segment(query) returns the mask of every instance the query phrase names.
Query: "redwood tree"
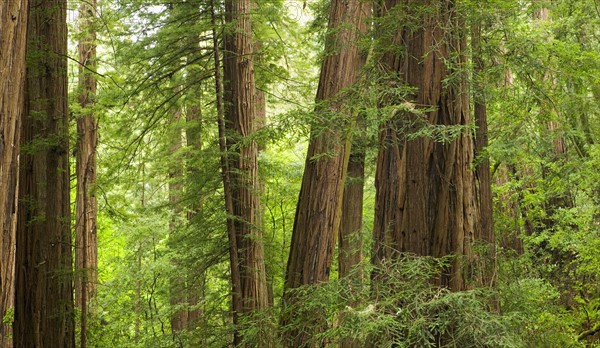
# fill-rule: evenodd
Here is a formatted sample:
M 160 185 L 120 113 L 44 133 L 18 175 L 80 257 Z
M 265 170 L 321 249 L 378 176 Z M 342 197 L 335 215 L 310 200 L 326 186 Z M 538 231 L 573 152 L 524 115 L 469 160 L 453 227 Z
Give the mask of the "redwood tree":
M 17 217 L 14 345 L 19 348 L 42 347 L 74 347 L 72 247 L 70 225 L 69 186 L 69 149 L 67 99 L 67 65 L 66 56 L 67 46 L 66 1 L 62 0 L 51 1 L 31 0 L 28 26 L 26 89 L 22 124 L 19 184 L 19 205 Z
M 268 307 L 268 296 L 261 226 L 260 193 L 258 166 L 258 143 L 252 138 L 258 128 L 259 121 L 257 116 L 252 33 L 250 14 L 251 0 L 231 0 L 225 2 L 226 21 L 232 28 L 226 28 L 224 39 L 224 60 L 223 64 L 225 119 L 229 168 L 227 173 L 231 186 L 231 194 L 238 258 L 238 267 L 240 282 L 240 299 L 242 312 L 250 312 L 257 309 L 262 309 Z
M 76 303 L 81 312 L 80 344 L 82 348 L 86 348 L 87 321 L 89 300 L 96 294 L 98 252 L 97 235 L 97 204 L 95 191 L 96 179 L 96 152 L 98 137 L 98 122 L 93 108 L 96 94 L 97 84 L 95 73 L 96 67 L 96 51 L 94 22 L 96 10 L 96 0 L 81 2 L 79 10 L 80 30 L 81 37 L 78 48 L 79 52 L 79 92 L 78 99 L 82 112 L 77 119 L 76 172 L 77 181 L 76 198 L 76 241 L 76 262 L 75 295 Z
M 4 319 L 14 305 L 14 278 L 15 236 L 17 205 L 18 160 L 20 128 L 23 110 L 23 103 L 25 75 L 25 56 L 28 4 L 27 0 L 19 1 L 4 1 L 0 3 L 0 60 L 0 319 Z M 11 333 L 11 323 L 0 321 L 0 347 L 7 348 L 12 346 Z
M 284 301 L 292 305 L 296 300 L 292 290 L 304 285 L 317 284 L 328 280 L 341 219 L 343 194 L 350 152 L 352 128 L 356 120 L 356 112 L 347 107 L 350 88 L 357 80 L 360 63 L 360 51 L 358 45 L 360 30 L 368 14 L 365 3 L 357 0 L 343 1 L 334 0 L 331 4 L 325 47 L 326 55 L 322 63 L 319 84 L 316 97 L 317 104 L 315 121 L 312 126 L 309 145 L 293 229 L 290 252 L 286 271 Z M 304 344 L 311 338 L 309 334 L 300 329 L 296 332 L 288 332 L 287 344 L 293 346 Z M 283 317 L 284 324 L 289 318 Z
M 479 235 L 474 236 L 476 239 L 482 241 L 490 246 L 482 255 L 486 259 L 481 261 L 482 269 L 480 283 L 487 282 L 492 286 L 494 280 L 490 276 L 494 271 L 496 266 L 495 247 L 495 239 L 493 227 L 493 216 L 491 174 L 489 157 L 486 152 L 488 144 L 488 132 L 487 109 L 485 94 L 485 88 L 483 84 L 482 77 L 485 67 L 481 45 L 481 23 L 477 22 L 472 25 L 471 36 L 471 44 L 473 55 L 473 82 L 474 86 L 473 101 L 475 122 L 477 127 L 475 135 L 475 153 L 476 157 L 475 162 L 477 165 L 475 171 L 478 187 L 481 228 Z
M 395 105 L 391 119 L 382 126 L 376 176 L 376 204 L 374 234 L 374 261 L 379 262 L 386 258 L 393 258 L 404 252 L 437 257 L 453 254 L 457 256 L 439 280 L 439 284 L 455 290 L 466 289 L 475 278 L 475 259 L 473 245 L 481 234 L 482 225 L 479 199 L 480 195 L 473 169 L 475 147 L 467 79 L 465 50 L 466 46 L 465 21 L 458 15 L 456 2 L 452 0 L 421 1 L 405 0 L 387 0 L 379 10 L 381 23 L 388 24 L 400 14 L 400 26 L 392 36 L 381 38 L 382 49 L 395 46 L 402 49 L 385 49 L 380 58 L 380 65 L 384 70 L 388 85 L 400 93 L 388 93 L 381 104 Z

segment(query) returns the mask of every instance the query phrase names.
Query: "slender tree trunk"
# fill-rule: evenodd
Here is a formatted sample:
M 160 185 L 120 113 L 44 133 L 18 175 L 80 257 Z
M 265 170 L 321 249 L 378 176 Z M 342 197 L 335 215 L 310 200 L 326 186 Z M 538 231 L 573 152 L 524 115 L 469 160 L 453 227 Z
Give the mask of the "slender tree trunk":
M 79 45 L 79 104 L 84 112 L 77 119 L 76 175 L 77 179 L 76 206 L 76 262 L 75 295 L 76 303 L 81 311 L 80 344 L 82 348 L 87 347 L 87 322 L 89 301 L 96 295 L 97 273 L 97 205 L 95 192 L 96 174 L 97 120 L 93 110 L 96 91 L 96 52 L 94 23 L 96 11 L 96 0 L 88 2 L 82 2 L 79 9 L 81 38 Z
M 345 284 L 353 294 L 358 292 L 364 281 L 364 276 L 363 267 L 360 267 L 363 257 L 363 235 L 362 230 L 363 210 L 365 153 L 363 144 L 354 142 L 348 165 L 348 170 L 346 184 L 344 188 L 342 207 L 342 216 L 339 233 L 338 256 L 338 270 L 339 278 L 347 281 Z M 360 346 L 360 342 L 353 339 L 348 338 L 340 341 L 339 348 L 351 348 Z M 348 304 L 354 306 L 358 305 L 357 301 L 353 301 Z M 343 322 L 346 318 L 342 315 L 339 319 Z
M 141 241 L 138 246 L 137 254 L 136 259 L 137 257 L 137 265 L 136 263 L 138 275 L 135 282 L 136 286 L 135 295 L 134 310 L 135 314 L 134 325 L 134 339 L 136 343 L 139 340 L 140 334 L 140 327 L 142 311 L 141 306 L 142 305 L 141 300 L 141 281 L 139 278 L 139 274 L 141 274 L 142 268 L 142 253 L 143 251 L 142 246 Z
M 285 281 L 284 300 L 286 305 L 295 306 L 296 299 L 293 290 L 304 285 L 317 284 L 328 280 L 341 221 L 343 192 L 350 152 L 351 139 L 349 135 L 356 120 L 356 112 L 345 106 L 349 103 L 343 90 L 351 86 L 357 81 L 360 58 L 358 43 L 360 29 L 367 17 L 366 4 L 357 0 L 343 1 L 334 0 L 331 4 L 325 49 L 326 55 L 322 63 L 319 85 L 316 97 L 317 107 L 315 112 L 318 120 L 312 125 L 311 134 L 302 183 L 297 206 Z M 286 346 L 314 345 L 312 329 L 297 327 L 285 333 Z M 292 319 L 284 315 L 281 320 L 284 325 Z M 307 317 L 305 321 L 310 322 L 311 318 Z
M 179 225 L 179 221 L 183 211 L 181 208 L 181 201 L 183 173 L 183 163 L 179 153 L 183 145 L 182 138 L 182 129 L 180 124 L 182 114 L 182 110 L 177 110 L 174 114 L 171 132 L 171 143 L 169 149 L 169 156 L 172 162 L 169 165 L 169 181 L 168 185 L 169 197 L 169 202 L 171 206 L 173 216 L 169 227 L 171 236 L 176 237 Z M 187 305 L 186 276 L 185 272 L 176 272 L 171 275 L 170 290 L 170 303 L 173 307 Z M 177 333 L 187 328 L 187 309 L 178 309 L 171 315 L 171 327 L 174 338 Z M 178 263 L 174 259 L 176 268 L 184 269 Z
M 67 70 L 66 53 L 67 47 L 66 0 L 51 1 L 33 0 L 30 5 L 30 14 L 28 26 L 28 47 L 27 84 L 25 97 L 19 183 L 19 204 L 17 228 L 14 345 L 19 348 L 50 347 L 75 347 L 73 305 L 73 279 L 69 197 L 70 193 L 68 156 L 69 152 L 67 97 Z
M 265 92 L 259 88 L 260 87 L 255 85 L 256 131 L 259 131 L 265 127 L 267 123 L 266 103 L 267 101 Z M 268 306 L 272 306 L 274 302 L 273 293 L 273 288 L 272 271 L 269 267 L 270 263 L 265 261 L 265 274 L 267 285 L 267 296 Z M 253 41 L 254 47 L 255 66 L 263 63 L 262 47 L 263 43 L 258 40 Z M 266 151 L 266 146 L 265 141 L 258 141 L 258 154 L 262 153 Z M 259 193 L 262 197 L 265 191 L 265 182 L 259 178 L 259 185 L 260 189 Z M 257 5 L 255 0 L 251 4 L 254 12 L 256 11 Z M 264 208 L 261 207 L 260 216 L 264 216 Z M 261 228 L 263 227 L 262 220 L 261 222 Z
M 480 234 L 475 236 L 476 241 L 483 241 L 487 247 L 481 252 L 478 269 L 481 273 L 477 282 L 483 286 L 487 281 L 491 287 L 494 283 L 496 266 L 495 239 L 493 228 L 493 218 L 492 193 L 490 163 L 486 150 L 488 141 L 487 107 L 485 97 L 485 88 L 482 80 L 485 67 L 480 44 L 481 42 L 481 23 L 476 23 L 472 25 L 471 36 L 471 46 L 473 54 L 474 72 L 473 76 L 474 82 L 474 91 L 473 98 L 475 122 L 477 127 L 475 137 L 476 170 L 475 171 L 479 196 L 479 208 L 481 219 L 481 225 Z
M 496 209 L 502 212 L 501 215 L 507 220 L 506 224 L 513 228 L 505 229 L 499 236 L 499 242 L 502 249 L 509 250 L 513 250 L 516 254 L 520 255 L 524 253 L 522 236 L 524 233 L 522 227 L 522 220 L 526 217 L 522 212 L 522 208 L 519 202 L 521 196 L 519 193 L 505 192 L 497 197 Z M 500 165 L 496 171 L 495 178 L 495 185 L 500 187 L 511 182 L 514 171 L 514 166 Z
M 545 99 L 539 99 L 540 113 L 546 118 L 550 118 L 545 123 L 545 130 L 552 140 L 550 151 L 550 162 L 555 163 L 560 163 L 566 160 L 568 153 L 565 139 L 561 133 L 562 126 L 556 114 L 553 110 L 553 106 L 549 104 Z M 552 216 L 561 208 L 569 208 L 573 207 L 573 199 L 569 191 L 550 195 L 546 204 L 546 213 L 547 217 L 542 222 L 545 228 L 552 229 L 557 223 L 556 218 Z M 551 21 L 548 7 L 541 7 L 534 14 L 534 19 L 543 22 L 547 22 Z M 552 173 L 548 165 L 542 163 L 542 176 L 546 179 L 550 180 L 552 176 L 557 176 L 557 173 Z M 556 78 L 548 71 L 544 72 L 543 80 L 548 82 L 552 86 L 556 85 Z
M 23 113 L 25 73 L 25 54 L 28 11 L 28 0 L 19 1 L 4 1 L 0 3 L 0 60 L 0 348 L 12 348 L 12 321 L 8 322 L 2 321 L 14 308 L 15 264 L 15 251 L 17 206 L 20 130 Z
M 349 159 L 347 172 L 347 178 L 343 196 L 342 211 L 342 217 L 339 232 L 339 253 L 338 257 L 339 267 L 338 271 L 340 279 L 351 275 L 351 271 L 362 261 L 363 254 L 362 251 L 363 245 L 362 226 L 364 184 L 364 174 L 365 156 L 364 147 L 359 147 L 356 151 L 353 149 Z M 362 270 L 355 270 L 355 276 L 353 280 L 359 283 L 363 280 Z
M 251 138 L 256 132 L 258 125 L 256 102 L 256 91 L 254 74 L 252 33 L 250 19 L 251 0 L 227 0 L 225 4 L 227 23 L 233 26 L 233 32 L 227 32 L 224 38 L 225 47 L 224 58 L 225 110 L 228 152 L 232 155 L 229 159 L 229 175 L 231 184 L 237 248 L 241 288 L 242 312 L 247 313 L 268 307 L 268 296 L 261 225 L 260 188 L 258 173 L 258 143 Z
M 349 276 L 353 268 L 361 263 L 363 256 L 363 243 L 362 228 L 365 169 L 365 157 L 366 153 L 365 142 L 366 125 L 364 115 L 358 115 L 355 128 L 357 136 L 352 139 L 351 151 L 347 166 L 347 174 L 342 201 L 341 221 L 338 235 L 339 239 L 338 247 L 339 279 Z M 359 73 L 371 57 L 372 45 L 369 50 L 363 49 L 359 51 L 359 58 L 355 68 Z M 366 35 L 370 27 L 370 22 L 364 17 L 358 24 L 357 30 L 360 35 Z M 363 270 L 356 270 L 354 280 L 359 285 L 363 280 Z M 369 14 L 373 11 L 371 4 L 367 2 L 362 5 L 362 10 L 365 14 Z
M 416 1 L 410 0 L 403 1 L 389 0 L 381 10 L 384 17 L 387 10 L 399 5 L 413 23 L 398 29 L 397 34 L 383 42 L 384 47 L 394 47 L 402 42 L 405 53 L 387 51 L 381 58 L 381 66 L 388 72 L 394 72 L 389 81 L 390 86 L 405 84 L 415 88 L 415 92 L 407 96 L 408 100 L 395 100 L 393 94 L 387 97 L 387 102 L 403 105 L 395 111 L 391 120 L 381 129 L 376 178 L 376 202 L 373 257 L 376 263 L 404 252 L 437 257 L 455 254 L 459 256 L 438 280 L 439 284 L 455 290 L 465 289 L 475 280 L 472 265 L 473 254 L 472 245 L 481 233 L 481 217 L 476 179 L 471 169 L 474 160 L 475 146 L 472 133 L 465 128 L 454 140 L 436 141 L 430 136 L 412 137 L 408 135 L 430 125 L 456 127 L 466 127 L 472 124 L 469 106 L 469 90 L 464 69 L 466 39 L 464 33 L 465 23 L 457 15 L 454 1 L 448 0 L 427 1 L 428 11 L 420 11 Z
M 215 5 L 214 0 L 210 2 L 211 10 L 211 20 L 213 39 L 214 62 L 215 74 L 215 88 L 218 123 L 219 146 L 221 154 L 221 171 L 223 182 L 223 186 L 226 212 L 228 216 L 227 221 L 227 229 L 229 249 L 232 304 L 232 317 L 234 326 L 238 325 L 238 316 L 242 312 L 241 289 L 241 282 L 239 269 L 238 250 L 236 235 L 236 227 L 233 219 L 234 213 L 233 195 L 231 185 L 229 162 L 226 139 L 225 117 L 223 83 L 221 75 L 221 70 L 220 53 L 216 23 Z M 237 347 L 240 342 L 240 335 L 236 329 L 233 335 L 233 345 Z
M 187 147 L 191 149 L 193 154 L 191 157 L 198 156 L 202 150 L 202 132 L 201 91 L 199 67 L 194 66 L 190 71 L 190 83 L 198 84 L 192 88 L 191 103 L 186 113 L 186 133 Z M 203 271 L 196 277 L 188 273 L 187 292 L 187 300 L 189 305 L 187 326 L 188 330 L 193 330 L 196 326 L 201 324 L 204 314 L 202 310 L 196 307 L 203 298 L 205 283 L 205 272 Z M 203 196 L 197 196 L 188 207 L 187 216 L 188 223 L 191 223 L 195 216 L 202 216 L 203 202 Z M 188 184 L 194 182 L 201 176 L 197 166 L 191 159 L 187 166 Z M 191 278 L 195 278 L 195 281 L 191 281 Z

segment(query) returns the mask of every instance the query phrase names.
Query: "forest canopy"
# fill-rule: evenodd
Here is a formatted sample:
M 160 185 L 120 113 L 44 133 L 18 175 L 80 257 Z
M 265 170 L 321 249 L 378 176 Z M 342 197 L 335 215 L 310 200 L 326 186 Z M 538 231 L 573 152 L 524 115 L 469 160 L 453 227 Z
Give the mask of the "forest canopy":
M 596 0 L 222 0 L 13 0 L 0 3 L 0 347 L 600 347 L 600 3 Z

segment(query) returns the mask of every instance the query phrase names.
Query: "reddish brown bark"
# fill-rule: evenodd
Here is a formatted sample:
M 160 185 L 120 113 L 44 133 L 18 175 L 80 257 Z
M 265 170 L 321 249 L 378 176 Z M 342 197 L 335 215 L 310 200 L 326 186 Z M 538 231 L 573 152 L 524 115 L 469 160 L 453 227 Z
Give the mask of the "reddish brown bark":
M 477 128 L 475 135 L 475 152 L 477 165 L 475 170 L 478 193 L 481 228 L 478 235 L 474 236 L 476 241 L 482 241 L 486 246 L 481 252 L 480 264 L 477 282 L 481 285 L 493 285 L 496 266 L 495 239 L 493 225 L 492 191 L 491 180 L 490 161 L 486 151 L 488 142 L 487 106 L 485 96 L 485 90 L 482 79 L 485 67 L 482 55 L 480 43 L 481 39 L 481 25 L 478 23 L 473 25 L 471 32 L 471 46 L 473 54 L 474 73 L 473 71 L 474 87 L 473 99 L 475 123 Z
M 344 190 L 342 208 L 342 217 L 339 232 L 339 252 L 338 256 L 339 268 L 338 270 L 340 278 L 349 276 L 353 270 L 353 268 L 360 264 L 363 256 L 362 248 L 363 248 L 362 226 L 364 183 L 364 168 L 365 154 L 363 150 L 359 148 L 351 154 L 348 164 L 348 170 L 346 184 Z M 354 270 L 355 271 L 353 280 L 359 283 L 362 281 L 363 275 L 361 270 Z
M 216 21 L 215 4 L 212 0 L 210 4 L 211 14 L 211 23 L 212 27 L 215 76 L 215 89 L 218 124 L 219 147 L 221 154 L 220 162 L 226 212 L 228 216 L 226 222 L 230 263 L 231 292 L 232 300 L 232 320 L 235 327 L 238 323 L 238 316 L 242 311 L 241 290 L 241 282 L 239 270 L 238 249 L 236 234 L 236 227 L 233 220 L 234 207 L 230 176 L 229 161 L 227 150 L 226 130 L 225 119 L 223 81 L 221 75 L 220 51 L 217 32 Z M 233 334 L 233 345 L 238 346 L 240 342 L 240 335 L 236 329 Z
M 14 307 L 15 263 L 15 253 L 18 180 L 20 128 L 23 111 L 25 72 L 25 56 L 28 4 L 27 0 L 19 1 L 4 1 L 0 3 L 0 69 L 0 348 L 12 348 L 12 322 L 4 323 L 3 319 Z
M 364 283 L 364 275 L 363 268 L 359 266 L 363 258 L 363 235 L 362 231 L 363 215 L 364 179 L 365 154 L 363 144 L 354 142 L 348 165 L 348 170 L 346 184 L 344 188 L 342 207 L 342 215 L 339 233 L 338 254 L 338 273 L 340 279 L 344 279 L 349 291 L 355 292 Z M 359 346 L 360 342 L 349 338 L 342 340 L 339 344 L 339 348 L 350 348 Z M 358 303 L 352 302 L 348 304 L 354 306 Z M 345 319 L 343 315 L 339 318 L 343 322 Z
M 471 168 L 474 158 L 475 144 L 471 132 L 465 128 L 454 140 L 436 141 L 428 136 L 410 137 L 409 135 L 429 125 L 466 127 L 472 124 L 469 106 L 469 90 L 463 66 L 466 62 L 464 24 L 456 13 L 454 1 L 444 0 L 423 2 L 387 0 L 381 14 L 387 16 L 387 10 L 400 5 L 413 23 L 398 29 L 396 35 L 383 43 L 389 47 L 402 45 L 404 51 L 401 55 L 390 50 L 381 57 L 381 65 L 386 71 L 396 73 L 399 79 L 390 78 L 390 86 L 406 84 L 415 88 L 414 93 L 406 96 L 407 100 L 394 100 L 392 95 L 385 101 L 405 105 L 395 111 L 392 120 L 382 127 L 376 175 L 376 205 L 374 235 L 374 261 L 379 262 L 386 258 L 392 258 L 403 252 L 438 257 L 454 254 L 459 256 L 438 280 L 440 284 L 455 290 L 465 289 L 475 280 L 472 245 L 482 233 L 478 191 L 475 177 Z M 428 6 L 429 10 L 423 11 L 417 4 Z
M 69 186 L 67 87 L 67 70 L 66 53 L 67 47 L 66 0 L 51 1 L 33 0 L 30 4 L 30 14 L 28 26 L 27 65 L 27 80 L 22 127 L 22 141 L 19 180 L 19 206 L 17 222 L 14 346 L 20 348 L 45 347 L 75 347 L 74 337 L 72 248 L 70 225 Z
M 350 151 L 350 129 L 354 126 L 356 113 L 345 106 L 343 90 L 351 86 L 357 81 L 360 58 L 358 43 L 360 29 L 368 15 L 365 4 L 360 1 L 340 1 L 334 0 L 331 4 L 327 36 L 325 45 L 326 55 L 322 63 L 318 90 L 316 95 L 317 107 L 315 112 L 317 121 L 313 124 L 293 229 L 290 253 L 287 266 L 284 300 L 291 305 L 296 301 L 292 290 L 304 285 L 317 284 L 328 280 L 337 238 L 341 221 L 342 199 Z M 287 346 L 299 346 L 308 342 L 313 334 L 301 328 L 297 328 L 287 333 Z M 283 317 L 284 324 L 290 319 Z
M 224 41 L 225 46 L 224 59 L 225 112 L 229 158 L 229 177 L 231 184 L 231 189 L 239 268 L 242 312 L 247 312 L 268 307 L 268 296 L 261 225 L 260 190 L 258 171 L 258 143 L 251 138 L 257 132 L 259 120 L 257 116 L 256 91 L 254 72 L 252 32 L 250 16 L 251 2 L 247 0 L 234 0 L 225 2 L 226 22 L 233 25 L 232 31 L 225 34 Z
M 82 348 L 87 347 L 87 322 L 89 301 L 96 295 L 98 250 L 97 239 L 97 203 L 95 191 L 96 179 L 96 153 L 98 124 L 93 110 L 97 86 L 95 74 L 96 68 L 96 51 L 94 22 L 96 10 L 96 1 L 92 0 L 88 2 L 82 2 L 79 9 L 81 38 L 78 48 L 79 52 L 79 104 L 83 112 L 77 119 L 76 170 L 77 183 L 76 196 L 76 218 L 75 223 L 76 263 L 75 294 L 76 304 L 81 311 L 80 344 Z

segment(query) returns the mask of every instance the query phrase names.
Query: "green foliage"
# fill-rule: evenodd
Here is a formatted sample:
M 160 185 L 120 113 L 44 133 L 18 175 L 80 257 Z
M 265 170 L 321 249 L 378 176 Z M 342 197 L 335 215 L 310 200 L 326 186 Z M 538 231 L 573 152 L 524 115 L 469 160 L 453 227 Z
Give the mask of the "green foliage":
M 2 319 L 2 323 L 6 325 L 12 326 L 12 324 L 14 320 L 14 308 L 9 308 L 6 312 L 6 313 Z
M 402 44 L 395 41 L 399 24 L 415 31 L 419 17 L 442 9 L 430 6 L 396 7 L 388 17 L 373 19 L 374 29 L 358 42 L 369 57 L 358 84 L 328 103 L 337 103 L 360 116 L 361 128 L 345 122 L 345 115 L 314 103 L 319 61 L 329 52 L 323 52 L 329 2 L 258 1 L 252 11 L 253 35 L 260 43 L 255 61 L 257 86 L 267 94 L 267 124 L 252 138 L 243 139 L 240 144 L 254 140 L 265 146 L 260 155 L 262 224 L 268 282 L 272 290 L 273 307 L 240 318 L 237 328 L 231 322 L 228 253 L 216 123 L 213 58 L 209 2 L 200 0 L 166 3 L 161 1 L 113 0 L 100 3 L 99 40 L 99 94 L 94 109 L 100 120 L 98 186 L 99 286 L 90 312 L 89 345 L 97 347 L 230 347 L 236 328 L 249 346 L 281 346 L 279 332 L 293 328 L 314 331 L 313 343 L 331 346 L 352 339 L 356 346 L 397 347 L 581 347 L 598 342 L 598 335 L 580 339 L 580 335 L 600 324 L 600 87 L 599 20 L 597 3 L 592 0 L 573 1 L 463 0 L 455 2 L 463 20 L 482 25 L 481 57 L 486 67 L 477 77 L 487 104 L 490 144 L 476 161 L 488 155 L 493 165 L 498 272 L 495 287 L 452 293 L 431 282 L 450 261 L 404 255 L 400 260 L 376 266 L 359 265 L 374 277 L 337 279 L 334 265 L 330 282 L 294 290 L 299 305 L 292 307 L 282 303 L 286 264 L 309 135 L 343 127 L 348 134 L 360 139 L 367 152 L 364 215 L 365 255 L 369 256 L 374 212 L 374 175 L 381 127 L 392 122 L 410 140 L 423 136 L 444 143 L 475 132 L 474 125 L 443 126 L 430 124 L 421 117 L 429 108 L 410 103 L 415 87 L 397 84 L 397 75 L 379 67 L 379 56 L 405 52 Z M 170 319 L 179 312 L 199 312 L 199 319 L 181 331 L 173 332 Z M 455 73 L 444 83 L 448 85 L 470 75 L 471 65 L 457 65 L 457 56 L 446 63 Z M 21 148 L 25 153 L 60 146 L 65 139 L 44 138 Z M 544 22 L 531 18 L 543 5 L 549 8 L 552 20 Z M 218 35 L 222 35 L 223 2 L 216 2 Z M 78 108 L 73 87 L 70 110 L 75 118 L 88 111 Z M 556 141 L 565 140 L 567 154 L 553 153 Z M 170 148 L 179 133 L 183 146 L 175 152 Z M 168 185 L 181 186 L 176 198 L 171 199 Z M 197 121 L 187 122 L 194 108 L 200 109 Z M 281 316 L 292 318 L 287 327 L 278 327 Z M 8 324 L 14 319 L 8 314 L 2 321 Z M 168 175 L 176 169 L 182 176 Z
M 355 346 L 400 347 L 523 347 L 528 339 L 527 334 L 514 331 L 516 310 L 504 315 L 493 314 L 488 306 L 493 296 L 482 291 L 450 292 L 431 283 L 430 279 L 441 272 L 447 261 L 406 255 L 399 261 L 387 263 L 378 268 L 370 270 L 376 274 L 372 290 L 362 282 L 353 281 L 352 275 L 342 280 L 332 280 L 323 284 L 295 289 L 293 295 L 299 300 L 295 306 L 284 306 L 282 315 L 288 315 L 291 320 L 282 330 L 298 329 L 305 332 L 318 332 L 307 345 L 325 343 L 329 346 L 351 339 Z M 271 325 L 259 320 L 250 320 L 244 326 L 250 345 L 261 346 L 250 338 L 257 337 L 260 330 Z M 271 331 L 270 341 L 277 341 L 275 331 Z M 272 312 L 265 312 L 263 318 L 273 317 Z

